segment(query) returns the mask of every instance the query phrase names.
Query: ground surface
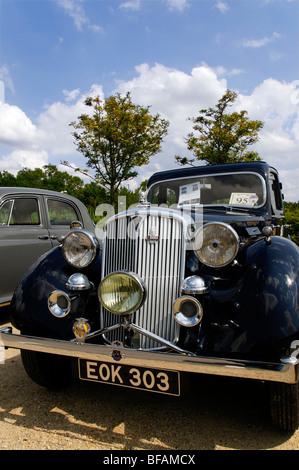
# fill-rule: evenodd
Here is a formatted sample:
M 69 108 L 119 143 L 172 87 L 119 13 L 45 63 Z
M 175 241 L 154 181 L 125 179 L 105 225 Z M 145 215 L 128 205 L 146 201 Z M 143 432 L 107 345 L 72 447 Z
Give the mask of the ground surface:
M 267 413 L 265 388 L 263 384 L 212 377 L 201 377 L 191 382 L 191 389 L 182 396 L 177 398 L 106 385 L 86 382 L 74 382 L 69 389 L 58 392 L 51 392 L 38 386 L 28 378 L 22 366 L 19 350 L 7 350 L 4 364 L 0 364 L 0 450 L 23 450 L 27 449 L 44 450 L 85 450 L 89 449 L 102 450 L 218 450 L 254 450 L 261 449 L 292 450 L 299 449 L 299 431 L 293 434 L 287 434 L 271 427 Z

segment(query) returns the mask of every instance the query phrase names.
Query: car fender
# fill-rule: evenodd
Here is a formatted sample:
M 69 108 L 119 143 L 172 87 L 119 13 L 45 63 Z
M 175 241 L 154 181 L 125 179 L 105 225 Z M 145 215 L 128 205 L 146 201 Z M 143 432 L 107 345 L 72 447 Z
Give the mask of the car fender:
M 92 308 L 88 309 L 92 311 L 96 321 L 95 313 L 98 304 L 97 293 L 98 284 L 100 280 L 101 267 L 101 252 L 96 258 L 86 269 L 79 270 L 69 265 L 64 258 L 62 252 L 61 247 L 56 247 L 38 259 L 29 269 L 18 286 L 14 294 L 11 304 L 11 308 L 10 319 L 13 326 L 22 331 L 32 332 L 59 339 L 68 339 L 73 337 L 72 328 L 75 319 L 84 314 L 87 302 L 93 303 Z M 48 305 L 48 299 L 51 293 L 56 290 L 60 290 L 72 297 L 70 313 L 66 317 L 60 318 L 55 317 L 49 310 Z M 91 290 L 86 294 L 69 291 L 66 286 L 69 276 L 77 272 L 81 272 L 87 276 L 92 286 Z
M 298 273 L 299 263 L 299 251 L 297 246 L 289 240 L 275 235 L 268 242 L 263 239 L 249 246 L 246 255 L 246 273 L 238 299 L 240 307 L 240 317 L 241 331 L 237 341 L 239 350 L 272 357 L 276 359 L 283 354 L 283 350 L 289 348 L 292 340 L 299 337 L 299 277 Z

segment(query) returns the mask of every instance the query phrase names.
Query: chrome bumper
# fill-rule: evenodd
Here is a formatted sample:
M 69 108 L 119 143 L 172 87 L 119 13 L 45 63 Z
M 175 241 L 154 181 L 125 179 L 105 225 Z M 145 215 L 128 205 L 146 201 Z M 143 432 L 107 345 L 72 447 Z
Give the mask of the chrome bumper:
M 119 347 L 58 340 L 14 334 L 11 332 L 11 328 L 0 328 L 0 345 L 6 348 L 21 349 L 36 351 L 84 359 L 102 361 L 106 363 L 115 363 L 113 356 L 116 349 L 121 354 L 121 359 L 118 358 L 118 364 L 140 367 L 164 369 L 185 372 L 252 379 L 264 381 L 271 381 L 287 383 L 297 383 L 298 379 L 298 361 L 293 361 L 292 358 L 285 358 L 279 363 L 274 363 L 228 359 L 223 358 L 199 357 L 194 355 L 166 353 L 162 352 L 137 350 Z

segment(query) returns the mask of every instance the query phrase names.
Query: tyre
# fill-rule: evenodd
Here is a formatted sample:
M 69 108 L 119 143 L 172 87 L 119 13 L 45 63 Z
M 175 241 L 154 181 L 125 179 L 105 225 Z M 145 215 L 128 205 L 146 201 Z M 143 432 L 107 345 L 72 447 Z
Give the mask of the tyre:
M 72 377 L 71 361 L 69 357 L 28 350 L 21 350 L 21 357 L 24 368 L 30 378 L 37 384 L 50 389 L 55 389 L 64 388 L 71 383 Z M 23 332 L 20 333 L 32 336 L 40 336 L 31 332 Z
M 270 401 L 272 424 L 281 429 L 290 432 L 296 431 L 299 425 L 299 393 L 298 384 L 287 384 L 274 382 L 270 384 Z

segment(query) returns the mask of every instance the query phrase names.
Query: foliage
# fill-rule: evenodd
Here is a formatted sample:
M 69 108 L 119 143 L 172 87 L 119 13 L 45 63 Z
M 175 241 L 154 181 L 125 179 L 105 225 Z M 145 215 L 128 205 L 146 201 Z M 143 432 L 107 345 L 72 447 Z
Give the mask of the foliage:
M 257 142 L 258 138 L 258 131 L 263 127 L 263 123 L 260 121 L 249 120 L 245 110 L 238 112 L 226 113 L 227 108 L 233 104 L 237 98 L 237 93 L 228 90 L 218 102 L 215 108 L 204 109 L 200 110 L 198 117 L 189 119 L 195 124 L 193 128 L 200 135 L 198 136 L 191 132 L 186 140 L 188 148 L 194 153 L 196 159 L 189 159 L 185 157 L 175 156 L 178 163 L 182 165 L 188 164 L 192 164 L 197 160 L 202 160 L 206 161 L 208 165 L 260 160 L 260 158 L 256 152 L 251 151 L 247 151 L 247 147 Z
M 98 182 L 108 190 L 111 206 L 115 203 L 117 191 L 122 183 L 138 175 L 135 168 L 149 163 L 149 158 L 159 152 L 164 137 L 167 133 L 168 121 L 160 118 L 159 114 L 152 116 L 149 111 L 149 107 L 143 107 L 133 103 L 128 92 L 125 97 L 117 94 L 106 99 L 103 104 L 99 97 L 86 99 L 85 104 L 93 110 L 92 116 L 85 114 L 79 116 L 78 121 L 70 124 L 76 130 L 73 134 L 77 148 L 87 159 L 87 166 L 94 169 Z
M 68 173 L 59 171 L 54 164 L 44 165 L 43 169 L 39 168 L 32 169 L 24 168 L 15 176 L 6 171 L 0 172 L 0 186 L 28 187 L 51 190 L 60 192 L 64 191 L 71 195 L 75 195 L 84 185 L 84 184 L 81 178 L 72 176 Z
M 292 240 L 298 245 L 299 245 L 299 202 L 293 203 L 289 202 L 285 202 L 284 205 L 284 214 L 285 218 L 284 221 L 284 225 L 287 227 L 284 227 L 284 235 L 289 235 Z
M 84 184 L 83 180 L 76 176 L 71 176 L 66 172 L 62 172 L 57 169 L 55 165 L 45 165 L 43 169 L 37 168 L 32 170 L 27 168 L 20 170 L 16 176 L 6 171 L 0 172 L 0 186 L 9 187 L 27 187 L 52 190 L 69 194 L 81 200 L 87 208 L 93 221 L 96 222 L 100 219 L 95 215 L 96 207 L 102 204 L 109 204 L 109 196 L 105 190 L 95 182 Z M 133 191 L 126 187 L 120 187 L 117 193 L 116 199 L 118 203 L 118 196 L 125 197 L 126 205 L 125 209 L 138 202 L 140 189 L 144 189 L 146 182 L 143 182 L 140 187 Z M 116 206 L 115 210 L 116 212 L 124 208 Z

